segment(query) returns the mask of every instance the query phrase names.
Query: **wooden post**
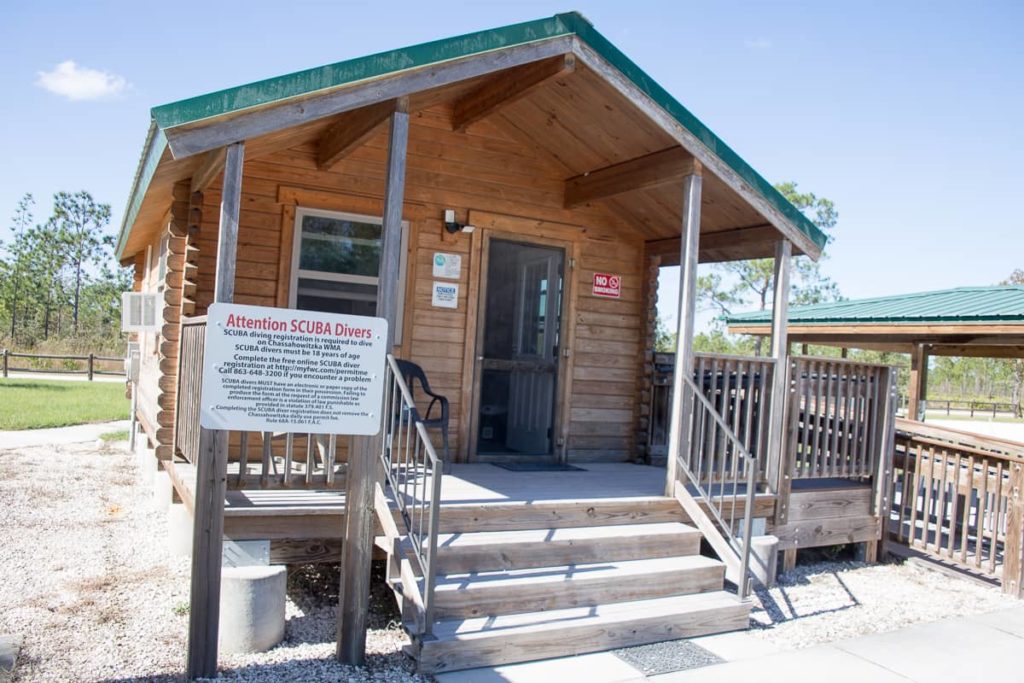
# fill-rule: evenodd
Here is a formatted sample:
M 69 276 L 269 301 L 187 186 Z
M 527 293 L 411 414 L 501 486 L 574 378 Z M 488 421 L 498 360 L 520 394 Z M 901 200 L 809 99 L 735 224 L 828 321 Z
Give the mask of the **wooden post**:
M 9 370 L 9 350 L 5 348 L 3 351 L 3 378 L 8 378 Z
M 919 413 L 926 396 L 927 385 L 928 357 L 925 345 L 916 341 L 912 346 L 911 353 L 911 366 L 909 382 L 909 396 L 907 418 L 911 420 L 917 420 L 924 417 Z
M 1020 463 L 1015 463 L 1010 466 L 1010 485 L 1006 518 L 1006 535 L 1005 539 L 1002 585 L 1003 592 L 1014 597 L 1021 597 L 1024 578 L 1024 469 Z
M 790 474 L 783 465 L 785 454 L 784 432 L 789 373 L 787 352 L 788 312 L 790 289 L 790 268 L 792 257 L 792 245 L 787 239 L 777 242 L 775 255 L 771 355 L 775 362 L 775 369 L 771 391 L 767 445 L 767 476 L 769 485 L 777 492 L 784 488 L 788 490 L 783 479 Z M 784 523 L 788 509 L 788 495 L 786 500 L 780 500 L 776 512 L 776 523 Z
M 88 381 L 93 381 L 94 377 L 94 353 L 89 353 L 88 357 L 88 361 L 87 372 Z
M 677 345 L 674 367 L 668 453 L 667 463 L 665 496 L 675 496 L 675 483 L 678 477 L 677 464 L 680 454 L 689 452 L 689 424 L 691 408 L 688 392 L 684 392 L 684 378 L 693 376 L 693 336 L 695 319 L 702 182 L 699 165 L 695 165 L 694 172 L 683 178 L 683 203 L 680 250 L 680 286 L 678 310 Z
M 895 445 L 895 420 L 898 397 L 897 369 L 891 366 L 881 377 L 885 378 L 881 388 L 884 393 L 881 397 L 881 413 L 875 417 L 879 426 L 876 446 L 878 459 L 873 477 L 875 487 L 873 509 L 879 521 L 879 536 L 876 547 L 873 552 L 869 553 L 867 562 L 884 559 L 890 513 L 893 482 L 893 465 Z
M 374 491 L 378 469 L 377 463 L 381 442 L 379 436 L 353 438 L 347 469 L 345 533 L 342 549 L 342 567 L 339 595 L 337 657 L 343 664 L 356 665 L 364 664 L 367 615 L 369 604 L 370 576 L 374 531 Z M 391 116 L 383 216 L 381 261 L 377 297 L 377 315 L 388 320 L 387 350 L 391 352 L 397 319 L 399 271 L 401 252 L 401 231 L 409 124 L 407 100 L 397 101 L 395 110 Z
M 228 431 L 201 429 L 196 476 L 188 649 L 186 675 L 188 679 L 217 677 L 217 658 L 223 534 L 223 512 L 225 499 Z M 227 147 L 220 212 L 214 303 L 230 303 L 233 299 L 244 149 L 244 143 L 238 142 Z

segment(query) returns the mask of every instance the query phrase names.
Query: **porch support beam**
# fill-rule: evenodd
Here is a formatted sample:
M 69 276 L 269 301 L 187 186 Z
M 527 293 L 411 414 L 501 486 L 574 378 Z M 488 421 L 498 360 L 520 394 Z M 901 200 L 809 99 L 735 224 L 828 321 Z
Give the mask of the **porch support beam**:
M 217 677 L 217 660 L 222 554 L 228 437 L 227 431 L 201 429 L 196 475 L 188 646 L 186 672 L 188 680 Z M 244 148 L 242 142 L 229 145 L 225 151 L 224 178 L 221 201 L 214 296 L 214 303 L 229 303 L 233 300 Z
M 925 344 L 916 341 L 911 348 L 911 366 L 910 370 L 908 406 L 907 417 L 912 420 L 917 420 L 921 417 L 920 412 L 926 397 L 928 368 L 928 359 L 929 355 Z
M 751 246 L 758 245 L 768 255 L 773 254 L 775 245 L 779 237 L 779 232 L 768 223 L 740 228 L 703 234 L 700 242 L 699 259 L 700 263 L 720 262 L 729 260 L 751 258 Z M 647 241 L 645 247 L 647 255 L 656 255 L 662 258 L 661 266 L 679 265 L 681 237 Z
M 391 100 L 346 113 L 321 136 L 318 145 L 318 168 L 322 171 L 330 170 L 346 156 L 367 141 L 391 116 L 395 110 L 395 101 Z
M 657 187 L 672 183 L 689 174 L 701 175 L 701 163 L 681 147 L 676 146 L 578 175 L 565 181 L 564 206 L 569 209 L 598 200 L 605 199 L 629 192 Z
M 784 523 L 788 516 L 789 483 L 786 461 L 785 442 L 785 422 L 786 406 L 789 395 L 788 330 L 788 314 L 790 290 L 790 270 L 792 258 L 792 243 L 784 239 L 777 242 L 774 267 L 774 287 L 772 317 L 771 356 L 775 362 L 775 372 L 772 385 L 767 444 L 767 474 L 769 485 L 780 494 L 776 512 L 776 523 Z
M 197 168 L 193 173 L 191 180 L 190 190 L 192 193 L 199 192 L 204 192 L 209 185 L 220 175 L 224 168 L 225 164 L 227 147 L 222 147 L 205 153 L 200 160 Z
M 600 76 L 681 145 L 696 157 L 714 176 L 736 192 L 798 247 L 799 251 L 816 259 L 820 256 L 822 248 L 773 205 L 743 177 L 721 159 L 696 135 L 683 125 L 617 68 L 613 66 L 582 40 L 577 39 L 573 44 L 573 50 L 582 64 Z
M 700 236 L 702 178 L 698 169 L 683 178 L 682 238 L 680 250 L 680 288 L 678 312 L 677 340 L 672 391 L 672 409 L 670 423 L 665 496 L 675 496 L 675 485 L 678 478 L 678 461 L 682 454 L 690 452 L 689 433 L 689 422 L 692 409 L 689 392 L 684 391 L 685 378 L 692 378 L 694 363 L 693 337 L 696 306 L 698 255 Z
M 456 131 L 465 131 L 468 126 L 481 120 L 518 101 L 555 78 L 575 72 L 575 55 L 567 54 L 561 56 L 529 64 L 512 71 L 505 72 L 480 86 L 455 102 L 452 120 L 452 128 Z
M 370 575 L 374 533 L 374 489 L 379 473 L 377 461 L 381 446 L 381 435 L 353 438 L 348 464 L 346 487 L 345 537 L 342 547 L 342 567 L 339 598 L 337 657 L 343 664 L 362 665 L 365 657 L 366 625 L 369 605 Z M 391 115 L 382 228 L 382 248 L 376 306 L 378 315 L 388 320 L 387 349 L 392 350 L 397 316 L 402 214 L 409 128 L 408 101 L 401 97 Z

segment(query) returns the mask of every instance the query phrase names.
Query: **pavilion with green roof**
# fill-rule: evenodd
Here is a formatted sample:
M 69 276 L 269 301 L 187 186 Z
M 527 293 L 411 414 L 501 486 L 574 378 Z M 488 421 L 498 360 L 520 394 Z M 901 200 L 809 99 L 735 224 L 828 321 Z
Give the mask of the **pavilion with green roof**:
M 958 288 L 794 307 L 789 309 L 788 320 L 789 342 L 907 353 L 911 354 L 911 371 L 909 415 L 918 415 L 926 389 L 927 359 L 931 355 L 1003 358 L 1024 358 L 1024 285 L 1000 285 Z M 730 333 L 768 336 L 771 332 L 771 310 L 727 316 L 726 321 Z

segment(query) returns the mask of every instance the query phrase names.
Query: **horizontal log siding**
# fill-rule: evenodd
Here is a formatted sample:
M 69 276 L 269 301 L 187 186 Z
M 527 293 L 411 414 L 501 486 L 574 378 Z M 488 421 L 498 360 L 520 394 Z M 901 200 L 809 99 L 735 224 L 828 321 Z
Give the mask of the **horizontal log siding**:
M 412 115 L 406 183 L 406 217 L 410 222 L 404 338 L 399 353 L 424 366 L 434 388 L 451 400 L 451 453 L 457 454 L 462 386 L 473 378 L 463 376 L 463 355 L 467 321 L 471 244 L 471 235 L 443 236 L 442 216 L 445 208 L 454 208 L 461 222 L 470 209 L 584 226 L 582 257 L 574 272 L 577 295 L 577 347 L 574 351 L 573 394 L 570 404 L 567 452 L 571 460 L 625 460 L 632 456 L 641 338 L 641 278 L 642 240 L 624 222 L 598 208 L 563 209 L 562 184 L 569 171 L 552 170 L 552 162 L 538 159 L 540 153 L 511 140 L 483 121 L 464 134 L 450 131 L 450 110 L 440 107 Z M 382 131 L 327 172 L 316 170 L 317 147 L 310 143 L 246 161 L 242 189 L 235 299 L 237 303 L 276 306 L 282 254 L 282 228 L 286 205 L 278 202 L 280 188 L 301 188 L 317 195 L 315 201 L 299 203 L 316 208 L 380 215 L 387 139 Z M 195 312 L 203 315 L 212 300 L 220 194 L 219 179 L 205 192 Z M 436 250 L 463 255 L 458 310 L 431 307 L 431 259 Z M 622 274 L 624 285 L 621 299 L 602 299 L 591 294 L 594 271 Z M 339 441 L 339 462 L 346 457 Z

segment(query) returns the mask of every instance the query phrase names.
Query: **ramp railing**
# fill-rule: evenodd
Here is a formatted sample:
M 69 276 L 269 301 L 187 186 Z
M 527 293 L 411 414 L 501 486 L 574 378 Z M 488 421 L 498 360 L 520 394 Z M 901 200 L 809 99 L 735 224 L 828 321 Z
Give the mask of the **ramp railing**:
M 408 586 L 403 578 L 404 589 L 417 592 L 416 600 L 422 600 L 421 628 L 424 635 L 430 635 L 433 621 L 436 561 L 443 469 L 443 461 L 439 457 L 422 421 L 411 392 L 405 381 L 393 355 L 389 354 L 385 371 L 384 420 L 382 444 L 380 458 L 384 469 L 386 482 L 404 524 L 408 547 L 406 554 L 411 556 L 415 565 L 417 586 Z

